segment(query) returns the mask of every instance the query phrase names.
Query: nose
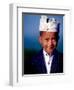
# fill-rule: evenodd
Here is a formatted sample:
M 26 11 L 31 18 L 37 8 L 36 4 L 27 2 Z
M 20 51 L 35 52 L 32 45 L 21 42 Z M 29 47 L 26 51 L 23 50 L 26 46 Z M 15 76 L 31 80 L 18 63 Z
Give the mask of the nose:
M 51 39 L 48 41 L 48 46 L 52 46 L 53 43 Z

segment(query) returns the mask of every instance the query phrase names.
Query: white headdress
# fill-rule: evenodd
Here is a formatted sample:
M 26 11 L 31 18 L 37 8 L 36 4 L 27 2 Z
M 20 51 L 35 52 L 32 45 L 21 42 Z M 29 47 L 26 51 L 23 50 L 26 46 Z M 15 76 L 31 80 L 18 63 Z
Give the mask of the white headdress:
M 47 16 L 43 15 L 42 15 L 40 19 L 39 31 L 40 30 L 41 31 L 54 32 L 58 32 L 59 28 L 59 23 L 54 19 L 56 18 L 50 18 L 50 20 Z

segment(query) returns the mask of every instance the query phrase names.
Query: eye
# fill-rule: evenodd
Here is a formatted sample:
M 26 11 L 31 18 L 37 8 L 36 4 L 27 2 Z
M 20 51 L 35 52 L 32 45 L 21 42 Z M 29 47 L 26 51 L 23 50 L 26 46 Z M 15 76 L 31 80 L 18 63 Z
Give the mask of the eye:
M 55 36 L 54 38 L 53 36 L 52 40 L 56 40 Z
M 56 40 L 56 38 L 52 38 L 52 40 Z
M 44 39 L 47 41 L 50 39 L 48 38 Z

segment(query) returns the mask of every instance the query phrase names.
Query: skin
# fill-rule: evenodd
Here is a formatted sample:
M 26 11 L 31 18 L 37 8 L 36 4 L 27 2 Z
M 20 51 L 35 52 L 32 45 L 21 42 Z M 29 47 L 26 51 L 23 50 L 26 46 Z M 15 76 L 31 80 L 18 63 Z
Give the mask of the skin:
M 44 50 L 50 55 L 54 52 L 53 51 L 56 47 L 58 42 L 57 37 L 57 35 L 58 37 L 57 32 L 49 32 L 43 31 L 39 38 L 39 41 Z

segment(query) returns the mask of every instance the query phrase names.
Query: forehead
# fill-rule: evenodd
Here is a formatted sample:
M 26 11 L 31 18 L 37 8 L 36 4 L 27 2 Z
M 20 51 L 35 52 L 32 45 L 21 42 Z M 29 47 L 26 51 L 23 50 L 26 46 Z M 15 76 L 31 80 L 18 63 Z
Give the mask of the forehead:
M 50 37 L 58 35 L 57 34 L 57 32 L 50 32 L 42 31 L 44 32 L 40 32 L 42 33 L 41 36 L 46 37 Z

